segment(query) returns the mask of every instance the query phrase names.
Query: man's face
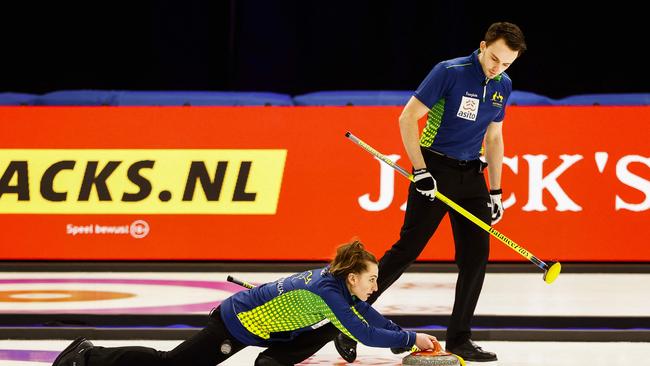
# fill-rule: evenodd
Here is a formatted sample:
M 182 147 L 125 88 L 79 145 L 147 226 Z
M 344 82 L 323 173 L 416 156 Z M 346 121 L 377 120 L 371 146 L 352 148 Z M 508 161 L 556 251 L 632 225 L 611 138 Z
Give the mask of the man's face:
M 506 70 L 514 61 L 518 55 L 518 51 L 513 51 L 508 47 L 503 39 L 499 39 L 488 46 L 487 46 L 485 41 L 481 41 L 480 48 L 479 60 L 486 76 L 490 79 L 492 79 Z
M 366 271 L 359 273 L 352 273 L 348 275 L 347 281 L 350 292 L 362 301 L 366 301 L 370 295 L 378 289 L 377 285 L 378 269 L 377 264 L 370 262 L 366 262 Z

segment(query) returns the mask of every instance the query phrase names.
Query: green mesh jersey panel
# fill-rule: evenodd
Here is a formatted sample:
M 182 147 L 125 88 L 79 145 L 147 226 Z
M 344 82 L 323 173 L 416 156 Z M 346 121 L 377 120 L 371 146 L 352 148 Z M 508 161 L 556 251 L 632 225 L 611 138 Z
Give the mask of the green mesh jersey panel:
M 425 147 L 429 147 L 432 145 L 440 127 L 444 111 L 445 103 L 445 99 L 440 99 L 428 112 L 427 122 L 420 139 L 420 145 Z
M 307 290 L 300 289 L 287 292 L 262 305 L 248 311 L 236 314 L 240 321 L 247 330 L 263 339 L 269 339 L 271 333 L 291 331 L 307 327 L 327 319 L 347 336 L 356 340 L 341 323 L 321 297 Z M 355 314 L 365 323 L 368 322 L 351 306 Z

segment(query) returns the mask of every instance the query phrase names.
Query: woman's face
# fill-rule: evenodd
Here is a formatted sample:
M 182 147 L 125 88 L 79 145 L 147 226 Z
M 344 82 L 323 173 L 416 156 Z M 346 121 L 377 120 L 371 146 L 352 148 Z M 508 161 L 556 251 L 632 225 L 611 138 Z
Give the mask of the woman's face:
M 348 288 L 350 292 L 362 301 L 366 301 L 370 295 L 378 289 L 377 285 L 378 271 L 378 265 L 366 260 L 366 271 L 359 273 L 352 273 L 348 274 L 347 281 Z

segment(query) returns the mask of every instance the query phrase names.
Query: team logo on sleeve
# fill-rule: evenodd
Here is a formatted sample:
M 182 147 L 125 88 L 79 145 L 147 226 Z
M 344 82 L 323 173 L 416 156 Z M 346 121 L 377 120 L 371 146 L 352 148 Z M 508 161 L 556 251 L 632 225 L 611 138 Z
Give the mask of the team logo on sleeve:
M 503 96 L 497 91 L 495 91 L 491 98 L 493 106 L 500 108 L 504 107 L 503 106 Z
M 479 105 L 479 99 L 463 96 L 457 113 L 457 117 L 472 121 L 476 121 Z

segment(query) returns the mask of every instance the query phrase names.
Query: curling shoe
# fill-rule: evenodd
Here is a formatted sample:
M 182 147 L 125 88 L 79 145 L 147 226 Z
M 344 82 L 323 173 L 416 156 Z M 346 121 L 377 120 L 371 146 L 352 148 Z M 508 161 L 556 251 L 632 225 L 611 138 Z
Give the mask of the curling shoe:
M 342 333 L 340 333 L 335 337 L 334 342 L 335 346 L 338 352 L 341 356 L 346 362 L 351 363 L 355 361 L 357 357 L 357 342 Z
M 470 339 L 461 344 L 451 348 L 447 348 L 446 351 L 457 355 L 461 357 L 466 361 L 479 362 L 490 362 L 497 361 L 497 354 L 490 352 L 484 350 Z
M 54 361 L 53 366 L 86 366 L 85 355 L 86 351 L 93 348 L 93 344 L 89 341 L 82 337 L 81 337 L 74 340 L 68 347 L 64 349 Z

